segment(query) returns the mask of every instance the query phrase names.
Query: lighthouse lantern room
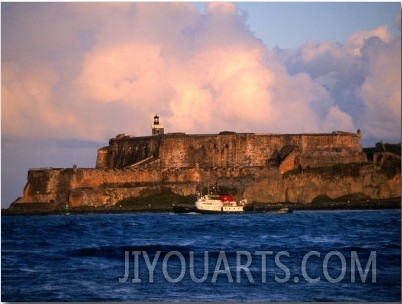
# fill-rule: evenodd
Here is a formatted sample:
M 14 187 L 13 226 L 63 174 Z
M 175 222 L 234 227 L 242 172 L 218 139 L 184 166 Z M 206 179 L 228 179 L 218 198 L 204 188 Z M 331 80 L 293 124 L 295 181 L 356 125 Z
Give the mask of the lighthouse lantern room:
M 160 124 L 159 120 L 159 116 L 157 115 L 154 116 L 154 121 L 152 127 L 152 135 L 154 136 L 164 134 L 164 129 L 162 125 Z

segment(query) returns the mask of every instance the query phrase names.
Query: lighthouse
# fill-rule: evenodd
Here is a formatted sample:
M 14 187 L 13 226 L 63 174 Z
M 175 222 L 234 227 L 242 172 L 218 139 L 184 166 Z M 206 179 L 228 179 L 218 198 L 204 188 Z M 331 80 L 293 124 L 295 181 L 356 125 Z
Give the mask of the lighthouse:
M 154 136 L 164 134 L 164 129 L 162 125 L 160 124 L 159 120 L 159 116 L 157 115 L 155 115 L 152 127 L 152 135 Z

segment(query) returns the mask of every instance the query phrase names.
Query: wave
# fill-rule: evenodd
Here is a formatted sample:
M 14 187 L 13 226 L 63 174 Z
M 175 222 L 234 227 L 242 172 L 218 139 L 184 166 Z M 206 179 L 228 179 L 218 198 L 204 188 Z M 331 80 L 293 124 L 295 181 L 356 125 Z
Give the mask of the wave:
M 163 256 L 172 251 L 177 251 L 183 254 L 185 254 L 193 250 L 192 248 L 185 246 L 170 245 L 158 244 L 152 244 L 150 245 L 139 245 L 105 246 L 85 247 L 67 251 L 66 254 L 71 257 L 86 257 L 109 258 L 123 258 L 126 251 L 130 252 L 137 251 L 141 252 L 145 251 L 150 257 L 156 254 L 159 250 L 162 257 Z
M 163 257 L 170 252 L 176 251 L 183 255 L 187 259 L 192 251 L 196 260 L 204 257 L 204 253 L 208 252 L 208 257 L 214 260 L 218 258 L 222 251 L 228 259 L 236 258 L 238 251 L 233 248 L 229 250 L 222 248 L 209 248 L 203 247 L 202 250 L 198 247 L 193 247 L 177 245 L 155 244 L 151 244 L 149 245 L 133 245 L 111 246 L 104 246 L 84 247 L 76 249 L 64 251 L 64 254 L 69 257 L 73 257 L 82 258 L 91 257 L 111 259 L 122 259 L 126 252 L 130 252 L 130 260 L 132 257 L 131 252 L 146 252 L 149 257 L 155 256 L 158 251 L 160 252 L 160 257 Z
M 26 268 L 19 268 L 20 271 L 25 272 L 37 272 L 37 270 Z

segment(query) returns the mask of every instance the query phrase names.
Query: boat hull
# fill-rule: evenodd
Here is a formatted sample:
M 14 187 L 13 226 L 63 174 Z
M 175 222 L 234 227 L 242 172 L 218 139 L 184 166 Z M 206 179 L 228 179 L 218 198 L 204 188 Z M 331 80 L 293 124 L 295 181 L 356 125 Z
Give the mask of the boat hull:
M 186 206 L 173 206 L 173 212 L 176 213 L 188 213 L 197 212 L 197 211 L 195 207 L 196 206 L 190 206 L 192 207 Z
M 173 212 L 176 213 L 193 213 L 193 212 L 205 214 L 231 214 L 256 213 L 277 214 L 281 214 L 292 213 L 293 211 L 292 209 L 288 208 L 278 209 L 258 208 L 254 208 L 250 205 L 251 206 L 245 206 L 244 210 L 242 211 L 236 212 L 230 211 L 230 212 L 219 210 L 200 210 L 198 209 L 194 206 L 174 206 L 173 208 Z
M 194 212 L 204 214 L 235 214 L 244 213 L 244 211 L 236 211 L 214 210 L 210 210 L 198 209 L 194 206 L 195 207 L 181 206 L 174 206 L 172 211 L 175 213 L 192 213 Z
M 220 211 L 204 210 L 196 209 L 196 211 L 195 212 L 203 214 L 241 214 L 245 212 L 243 211 Z

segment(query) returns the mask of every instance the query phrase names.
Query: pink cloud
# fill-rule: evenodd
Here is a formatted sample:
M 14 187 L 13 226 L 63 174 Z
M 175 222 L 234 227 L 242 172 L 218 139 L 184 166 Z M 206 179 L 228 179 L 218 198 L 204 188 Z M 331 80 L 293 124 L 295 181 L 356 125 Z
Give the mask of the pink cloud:
M 346 129 L 360 128 L 365 136 L 377 138 L 384 138 L 398 140 L 401 131 L 401 40 L 400 36 L 392 37 L 385 25 L 369 31 L 363 31 L 352 34 L 345 45 L 332 43 L 322 43 L 310 42 L 304 45 L 297 53 L 289 55 L 283 62 L 288 67 L 292 74 L 303 72 L 307 73 L 315 83 L 328 92 L 331 102 L 322 125 L 334 128 L 338 125 Z
M 363 99 L 366 107 L 362 114 L 365 122 L 364 126 L 370 134 L 379 138 L 391 136 L 398 137 L 401 133 L 401 68 L 401 48 L 400 41 L 396 40 L 392 43 L 374 46 L 369 50 L 367 56 L 369 60 L 368 73 L 362 86 L 357 90 L 357 94 Z
M 248 30 L 245 16 L 239 13 L 234 3 L 209 3 L 203 15 L 190 3 L 134 3 L 96 4 L 72 3 L 45 6 L 45 11 L 37 11 L 31 17 L 29 10 L 25 11 L 24 31 L 20 29 L 19 44 L 25 38 L 33 44 L 22 47 L 15 55 L 7 49 L 3 67 L 3 130 L 6 135 L 23 138 L 56 137 L 102 140 L 121 132 L 148 135 L 150 121 L 155 113 L 159 114 L 168 132 L 200 133 L 227 130 L 242 132 L 324 132 L 341 129 L 352 132 L 363 125 L 369 135 L 383 135 L 376 131 L 384 120 L 391 124 L 387 132 L 397 125 L 398 114 L 392 114 L 400 108 L 400 78 L 394 55 L 398 48 L 387 49 L 393 40 L 385 27 L 352 35 L 346 45 L 310 42 L 303 46 L 292 60 L 306 69 L 289 72 L 288 63 L 281 60 Z M 366 110 L 359 116 L 339 102 L 333 93 L 351 73 L 351 63 L 362 66 L 362 57 L 370 61 L 368 68 L 359 70 L 360 83 L 341 92 L 362 99 Z M 340 69 L 321 72 L 318 76 L 311 72 L 318 67 L 324 69 L 332 64 Z M 38 35 L 42 28 L 48 36 L 40 38 L 41 43 L 36 44 L 31 36 Z M 368 43 L 376 37 L 384 47 L 384 51 Z M 63 20 L 63 28 L 60 32 L 53 26 Z M 377 48 L 378 52 L 366 53 L 369 48 Z

